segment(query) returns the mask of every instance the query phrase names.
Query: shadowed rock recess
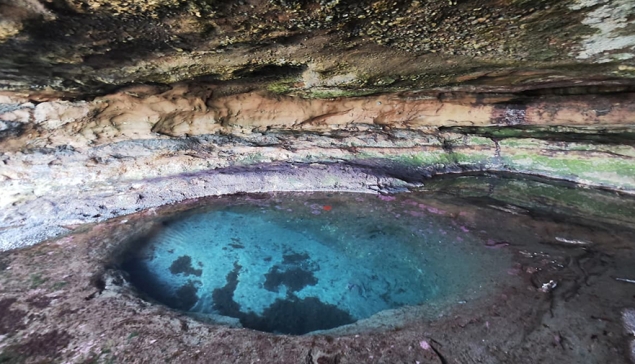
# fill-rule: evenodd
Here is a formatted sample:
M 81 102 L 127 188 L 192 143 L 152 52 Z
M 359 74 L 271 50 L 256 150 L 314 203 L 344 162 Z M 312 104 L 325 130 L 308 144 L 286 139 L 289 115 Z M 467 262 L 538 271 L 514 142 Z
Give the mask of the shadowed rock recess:
M 635 246 L 635 4 L 630 0 L 0 0 L 0 363 L 88 362 L 315 363 L 635 363 Z M 361 267 L 393 236 L 421 237 L 426 243 L 394 261 L 412 277 L 421 274 L 421 286 L 442 281 L 441 272 L 454 272 L 453 288 L 440 285 L 437 299 L 391 303 L 388 290 L 374 299 L 391 305 L 372 310 L 359 303 L 370 298 L 371 286 L 359 278 L 342 279 L 356 267 L 301 268 L 309 260 L 308 246 L 296 246 L 283 257 L 259 256 L 262 245 L 226 241 L 227 267 L 198 260 L 181 240 L 163 271 L 180 286 L 173 290 L 147 267 L 130 263 L 131 255 L 146 263 L 165 252 L 149 243 L 182 214 L 192 214 L 203 205 L 229 209 L 249 206 L 286 234 L 325 244 Z M 485 259 L 474 271 L 442 260 L 451 247 L 457 254 Z M 245 288 L 249 280 L 270 300 L 256 309 Z M 510 266 L 483 273 L 489 254 L 502 254 Z M 404 232 L 395 233 L 386 221 L 404 221 Z M 271 263 L 260 277 L 253 268 L 268 258 Z M 379 226 L 361 234 L 347 229 L 370 224 Z M 372 236 L 372 244 L 355 247 L 362 235 Z M 199 253 L 212 255 L 202 244 Z

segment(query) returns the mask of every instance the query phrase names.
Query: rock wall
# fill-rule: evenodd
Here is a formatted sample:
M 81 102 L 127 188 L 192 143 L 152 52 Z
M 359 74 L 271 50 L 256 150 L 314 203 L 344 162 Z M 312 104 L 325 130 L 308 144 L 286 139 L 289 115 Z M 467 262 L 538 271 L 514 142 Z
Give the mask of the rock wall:
M 634 7 L 626 0 L 573 0 L 532 2 L 520 0 L 418 1 L 177 1 L 167 0 L 139 3 L 101 0 L 17 1 L 0 0 L 0 197 L 0 247 L 28 244 L 63 231 L 65 226 L 94 221 L 190 197 L 242 190 L 210 188 L 210 192 L 171 191 L 169 200 L 161 200 L 158 188 L 143 194 L 146 203 L 126 194 L 108 214 L 69 203 L 74 195 L 88 200 L 117 191 L 131 191 L 151 180 L 181 181 L 188 176 L 246 167 L 269 169 L 268 165 L 343 165 L 380 170 L 394 180 L 387 185 L 419 184 L 432 174 L 476 171 L 515 172 L 571 181 L 626 193 L 635 192 L 634 136 L 635 92 Z M 60 218 L 46 219 L 33 211 L 40 202 L 49 200 Z M 250 190 L 275 189 L 274 185 L 253 186 Z M 337 189 L 335 181 L 324 186 Z
M 1 175 L 3 228 L 0 232 L 0 242 L 5 247 L 14 247 L 68 231 L 69 226 L 96 221 L 189 198 L 244 191 L 333 189 L 362 190 L 375 186 L 374 191 L 425 184 L 425 179 L 436 174 L 478 171 L 523 173 L 564 180 L 629 193 L 635 192 L 635 151 L 632 146 L 634 97 L 630 92 L 598 94 L 527 96 L 520 94 L 408 93 L 346 98 L 314 99 L 276 95 L 265 91 L 223 95 L 218 89 L 196 85 L 177 84 L 159 93 L 152 87 L 135 87 L 88 101 L 52 101 L 36 103 L 7 97 L 2 118 L 5 122 Z M 322 168 L 333 171 L 331 165 L 370 168 L 390 179 L 383 182 L 354 182 L 335 173 L 327 179 Z M 316 176 L 297 179 L 293 170 L 278 175 L 275 169 L 285 164 L 308 167 Z M 258 168 L 261 174 L 237 175 L 225 182 L 217 173 L 236 174 L 236 168 Z

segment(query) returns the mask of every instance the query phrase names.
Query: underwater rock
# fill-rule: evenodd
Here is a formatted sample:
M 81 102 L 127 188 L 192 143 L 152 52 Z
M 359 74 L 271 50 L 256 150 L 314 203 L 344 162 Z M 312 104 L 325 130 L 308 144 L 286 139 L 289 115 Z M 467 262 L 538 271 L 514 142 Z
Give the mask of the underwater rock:
M 179 274 L 183 273 L 185 276 L 189 275 L 202 276 L 202 269 L 194 269 L 192 266 L 192 261 L 190 256 L 184 255 L 178 258 L 172 262 L 172 264 L 169 269 L 172 274 Z

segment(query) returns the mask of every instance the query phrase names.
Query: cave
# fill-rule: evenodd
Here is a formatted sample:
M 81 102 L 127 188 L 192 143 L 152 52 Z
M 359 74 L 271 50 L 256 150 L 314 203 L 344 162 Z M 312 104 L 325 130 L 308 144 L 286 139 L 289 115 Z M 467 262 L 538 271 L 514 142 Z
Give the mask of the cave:
M 635 363 L 635 210 L 635 9 L 629 0 L 358 0 L 153 0 L 0 0 L 0 363 L 68 362 L 291 363 Z

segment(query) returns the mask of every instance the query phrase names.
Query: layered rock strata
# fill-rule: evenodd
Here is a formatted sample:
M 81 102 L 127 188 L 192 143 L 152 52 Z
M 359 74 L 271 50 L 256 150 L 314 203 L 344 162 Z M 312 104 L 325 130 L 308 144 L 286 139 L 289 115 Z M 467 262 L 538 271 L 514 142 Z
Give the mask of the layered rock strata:
M 4 121 L 1 174 L 3 218 L 2 243 L 5 248 L 23 245 L 65 231 L 64 226 L 95 221 L 179 200 L 174 196 L 167 198 L 156 188 L 151 192 L 140 187 L 162 180 L 188 180 L 190 174 L 206 175 L 220 169 L 285 163 L 327 165 L 334 163 L 375 168 L 380 167 L 405 183 L 421 184 L 426 177 L 440 173 L 473 171 L 516 172 L 572 181 L 583 185 L 601 187 L 628 193 L 635 191 L 635 153 L 630 138 L 633 134 L 634 95 L 626 91 L 559 96 L 544 91 L 549 96 L 533 96 L 530 91 L 501 93 L 415 92 L 346 98 L 311 99 L 260 92 L 224 94 L 227 85 L 173 84 L 169 89 L 146 86 L 133 87 L 89 101 L 63 101 L 33 102 L 24 99 L 5 97 L 0 118 Z M 173 191 L 167 195 L 180 194 L 182 199 L 227 192 L 272 190 L 284 188 L 268 182 L 253 188 L 219 188 L 213 180 L 196 182 L 208 190 L 195 192 L 187 181 L 180 192 Z M 103 209 L 81 208 L 69 202 L 71 196 L 104 196 L 119 191 L 135 191 L 118 202 L 105 203 Z M 52 206 L 44 215 L 32 212 L 43 200 Z M 329 188 L 347 185 L 334 178 Z M 304 182 L 301 187 L 283 187 L 294 189 L 313 189 Z

